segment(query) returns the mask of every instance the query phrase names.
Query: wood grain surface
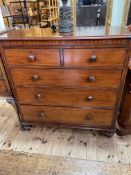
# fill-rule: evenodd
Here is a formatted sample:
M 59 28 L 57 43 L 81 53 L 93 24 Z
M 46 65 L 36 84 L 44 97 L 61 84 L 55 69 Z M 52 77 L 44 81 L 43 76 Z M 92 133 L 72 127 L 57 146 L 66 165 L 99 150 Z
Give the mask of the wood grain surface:
M 118 48 L 113 49 L 113 48 L 109 49 L 75 49 L 64 49 L 64 62 L 65 66 L 71 66 L 76 67 L 81 66 L 86 67 L 101 66 L 115 66 L 122 65 L 124 61 L 126 50 L 122 48 L 116 49 Z M 91 58 L 91 56 L 96 56 L 96 61 L 92 61 Z
M 131 167 L 130 165 L 118 164 L 109 164 L 102 162 L 92 161 L 88 161 L 84 160 L 67 158 L 61 157 L 43 155 L 29 154 L 25 154 L 17 152 L 9 151 L 11 152 L 5 152 L 1 151 L 0 154 L 1 159 L 0 160 L 0 171 L 1 175 L 23 175 L 21 174 L 28 175 L 78 175 L 126 175 L 130 175 L 131 173 Z
M 60 64 L 60 62 L 59 49 L 46 49 L 42 48 L 44 49 L 6 49 L 5 52 L 8 63 L 8 64 L 13 65 L 38 65 L 55 66 L 59 66 Z M 31 59 L 30 55 L 34 56 L 34 59 Z
M 94 110 L 83 108 L 77 108 L 59 107 L 55 107 L 37 106 L 31 106 L 23 105 L 19 108 L 21 108 L 23 116 L 23 121 L 28 122 L 34 122 L 39 123 L 43 122 L 43 124 L 46 123 L 58 124 L 62 126 L 62 124 L 82 126 L 87 126 L 106 127 L 111 127 L 113 118 L 113 110 L 102 110 L 92 109 Z
M 32 87 L 28 88 L 24 87 L 17 87 L 16 89 L 17 97 L 19 101 L 20 104 L 24 104 L 41 105 L 48 105 L 67 106 L 78 106 L 97 107 L 115 107 L 116 97 L 117 90 L 99 90 L 100 89 L 92 90 L 84 88 L 61 88 L 55 87 L 57 88 L 49 87 L 44 88 L 36 87 Z
M 115 166 L 120 163 L 130 165 L 131 163 L 131 135 L 122 137 L 117 136 L 116 134 L 110 139 L 100 135 L 96 132 L 87 130 L 75 129 L 55 127 L 32 127 L 30 131 L 22 131 L 19 124 L 18 120 L 17 115 L 11 105 L 7 104 L 5 100 L 1 99 L 0 102 L 0 153 L 2 150 L 6 151 L 10 150 L 11 151 L 16 151 L 22 153 L 27 153 L 31 154 L 36 153 L 42 155 L 46 155 L 50 157 L 54 156 L 61 157 L 75 158 L 76 159 L 93 160 L 108 163 L 113 163 Z M 0 155 L 0 161 L 5 162 L 7 168 L 8 165 Z M 28 161 L 26 161 L 26 166 L 28 169 Z M 18 167 L 22 166 L 21 163 Z M 4 170 L 6 170 L 5 168 L 4 166 Z M 111 170 L 113 171 L 113 167 Z M 128 174 L 123 174 L 126 175 Z
M 23 85 L 44 86 L 50 85 L 51 86 L 76 87 L 80 87 L 105 88 L 103 87 L 110 88 L 118 88 L 120 84 L 121 72 L 120 70 L 76 70 L 68 69 L 69 70 L 62 69 L 46 69 L 38 68 L 40 69 L 34 68 L 13 68 L 12 67 L 11 72 L 15 86 L 21 85 L 25 86 Z M 88 80 L 90 76 L 93 76 L 95 79 L 95 81 L 91 82 Z M 36 81 L 32 80 L 33 76 L 37 76 L 38 78 Z

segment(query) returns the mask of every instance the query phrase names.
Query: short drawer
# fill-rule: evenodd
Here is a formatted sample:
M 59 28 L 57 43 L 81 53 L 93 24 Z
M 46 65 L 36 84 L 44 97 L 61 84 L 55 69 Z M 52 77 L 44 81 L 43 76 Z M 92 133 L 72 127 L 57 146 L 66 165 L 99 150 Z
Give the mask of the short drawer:
M 13 79 L 14 82 L 16 86 L 19 85 L 47 86 L 47 85 L 52 86 L 59 86 L 72 87 L 70 86 L 77 87 L 75 86 L 83 87 L 87 87 L 98 88 L 108 87 L 115 88 L 119 86 L 120 82 L 121 75 L 121 71 L 119 70 L 83 70 L 63 69 L 45 69 L 17 68 L 12 68 L 11 71 Z
M 59 66 L 60 64 L 60 62 L 59 49 L 6 49 L 5 52 L 7 61 L 9 65 L 37 65 L 54 66 Z
M 32 87 L 28 88 L 22 87 L 17 87 L 16 90 L 18 100 L 20 104 L 24 104 L 41 105 L 49 105 L 56 106 L 54 105 L 61 106 L 85 106 L 92 107 L 115 106 L 116 99 L 117 93 L 115 90 L 108 90 L 108 92 L 107 94 L 107 90 L 91 90 L 75 88 L 52 88 L 54 87 L 42 88 L 39 87 L 37 88 Z
M 113 111 L 111 110 L 94 110 L 82 108 L 77 108 L 59 107 L 54 107 L 36 106 L 26 106 L 24 105 L 20 107 L 23 115 L 23 118 L 24 122 L 28 122 L 45 123 L 67 124 L 70 125 L 87 126 L 104 127 L 109 126 L 109 128 L 112 124 L 113 115 Z
M 64 62 L 65 66 L 79 66 L 89 67 L 96 66 L 111 66 L 122 65 L 124 61 L 126 52 L 126 49 L 121 48 L 117 49 L 113 49 L 113 48 L 111 49 L 64 49 Z

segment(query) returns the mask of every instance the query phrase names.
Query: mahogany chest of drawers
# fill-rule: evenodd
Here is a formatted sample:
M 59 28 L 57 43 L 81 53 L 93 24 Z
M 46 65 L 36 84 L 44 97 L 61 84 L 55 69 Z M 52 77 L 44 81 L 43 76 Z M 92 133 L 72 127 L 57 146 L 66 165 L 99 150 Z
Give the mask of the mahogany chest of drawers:
M 119 109 L 120 101 L 125 79 L 130 50 L 130 39 L 129 35 L 122 34 L 118 33 L 117 35 L 108 35 L 104 33 L 101 37 L 97 36 L 84 37 L 80 36 L 60 36 L 60 34 L 53 34 L 48 30 L 40 30 L 35 33 L 34 29 L 20 29 L 20 30 L 9 32 L 7 38 L 1 35 L 0 42 L 3 62 L 11 88 L 16 104 L 21 126 L 24 128 L 32 124 L 54 125 L 102 130 L 107 134 L 112 135 L 116 129 L 116 120 Z
M 118 118 L 118 125 L 117 134 L 122 135 L 120 136 L 124 135 L 131 134 L 131 70 L 128 70 L 127 76 L 126 78 L 126 82 L 124 88 L 123 96 L 122 98 L 121 107 L 120 114 Z

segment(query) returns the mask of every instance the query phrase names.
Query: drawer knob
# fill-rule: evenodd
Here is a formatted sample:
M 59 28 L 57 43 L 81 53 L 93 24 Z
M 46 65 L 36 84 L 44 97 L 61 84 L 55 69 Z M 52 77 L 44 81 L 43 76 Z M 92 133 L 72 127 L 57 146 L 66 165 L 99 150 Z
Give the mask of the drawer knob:
M 39 76 L 37 75 L 33 75 L 32 78 L 33 81 L 39 80 Z
M 93 96 L 88 96 L 87 99 L 87 101 L 91 102 L 92 100 L 93 102 Z
M 96 62 L 97 59 L 96 55 L 91 55 L 89 59 L 90 64 L 91 63 Z
M 45 113 L 42 111 L 41 110 L 38 114 L 39 117 L 44 118 L 46 117 Z
M 39 99 L 43 98 L 42 97 L 42 96 L 39 92 L 37 95 L 36 93 L 36 98 Z
M 35 61 L 36 59 L 35 55 L 31 54 L 28 56 L 29 61 Z
M 87 77 L 89 78 L 87 80 L 90 82 L 95 82 L 96 78 L 95 80 L 95 76 L 91 75 Z
M 86 120 L 90 120 L 92 117 L 92 115 L 88 113 L 85 118 Z

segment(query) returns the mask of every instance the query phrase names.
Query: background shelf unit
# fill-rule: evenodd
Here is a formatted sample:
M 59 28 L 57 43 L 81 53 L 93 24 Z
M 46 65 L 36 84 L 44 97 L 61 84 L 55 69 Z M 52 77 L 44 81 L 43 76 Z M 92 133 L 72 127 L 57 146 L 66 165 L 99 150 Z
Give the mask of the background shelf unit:
M 10 1 L 10 7 L 9 5 L 10 14 L 6 15 L 8 16 L 2 16 L 8 21 L 8 25 L 9 25 L 9 21 L 8 18 L 11 18 L 12 20 L 12 26 L 18 25 L 22 25 L 25 27 L 31 27 L 35 26 L 44 27 L 49 27 L 53 24 L 57 25 L 58 23 L 58 18 L 59 4 L 58 0 L 13 0 L 15 1 Z M 12 12 L 13 10 L 13 14 Z

